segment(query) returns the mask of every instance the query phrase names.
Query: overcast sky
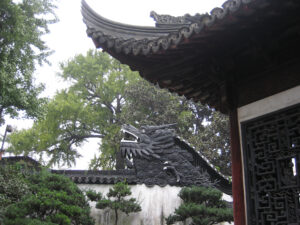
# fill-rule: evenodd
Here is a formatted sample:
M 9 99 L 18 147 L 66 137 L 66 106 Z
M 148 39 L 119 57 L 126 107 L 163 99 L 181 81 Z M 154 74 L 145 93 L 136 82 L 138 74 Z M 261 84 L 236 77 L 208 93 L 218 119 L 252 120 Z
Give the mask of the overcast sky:
M 85 54 L 90 48 L 95 48 L 91 39 L 86 36 L 86 25 L 82 22 L 81 9 L 81 0 L 57 0 L 58 7 L 56 13 L 60 22 L 50 26 L 50 34 L 46 35 L 44 38 L 49 48 L 55 51 L 49 58 L 51 65 L 46 65 L 39 67 L 35 73 L 36 82 L 41 82 L 46 84 L 46 90 L 42 95 L 52 97 L 58 89 L 66 87 L 65 85 L 56 75 L 59 71 L 58 63 L 71 58 L 80 53 Z M 225 0 L 188 0 L 184 1 L 174 0 L 150 0 L 146 1 L 142 0 L 86 0 L 89 5 L 97 12 L 108 19 L 128 24 L 150 26 L 154 26 L 154 21 L 149 15 L 152 10 L 160 14 L 167 14 L 175 16 L 182 16 L 187 13 L 193 15 L 197 13 L 209 13 L 215 7 L 220 7 Z M 80 152 L 84 157 L 77 160 L 77 164 L 71 169 L 87 169 L 89 160 L 97 153 L 97 146 L 94 142 L 85 146 Z M 7 122 L 20 129 L 30 127 L 33 122 L 22 120 L 8 120 Z M 3 134 L 6 124 L 0 128 L 0 134 Z

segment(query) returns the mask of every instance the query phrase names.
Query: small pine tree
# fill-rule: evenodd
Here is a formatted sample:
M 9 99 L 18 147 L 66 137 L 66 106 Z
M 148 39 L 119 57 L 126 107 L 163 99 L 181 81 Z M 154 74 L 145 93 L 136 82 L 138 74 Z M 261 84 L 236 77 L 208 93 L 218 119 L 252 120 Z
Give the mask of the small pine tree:
M 173 224 L 179 221 L 184 221 L 191 217 L 192 220 L 192 225 L 211 225 L 226 221 L 229 222 L 233 221 L 233 213 L 232 209 L 228 208 L 226 202 L 221 199 L 223 193 L 216 189 L 205 187 L 193 186 L 195 187 L 185 187 L 180 191 L 179 196 L 184 202 L 176 209 L 174 214 L 172 214 L 166 219 L 167 225 Z
M 87 191 L 86 194 L 88 198 L 92 201 L 96 201 L 96 208 L 101 209 L 109 208 L 113 210 L 115 214 L 115 225 L 119 224 L 118 223 L 118 210 L 119 210 L 127 214 L 141 211 L 141 207 L 140 206 L 137 202 L 135 198 L 125 199 L 126 196 L 130 196 L 131 195 L 131 191 L 129 187 L 126 182 L 119 182 L 114 185 L 113 188 L 110 188 L 108 193 L 107 194 L 107 198 L 103 197 L 101 193 L 98 193 L 92 190 Z

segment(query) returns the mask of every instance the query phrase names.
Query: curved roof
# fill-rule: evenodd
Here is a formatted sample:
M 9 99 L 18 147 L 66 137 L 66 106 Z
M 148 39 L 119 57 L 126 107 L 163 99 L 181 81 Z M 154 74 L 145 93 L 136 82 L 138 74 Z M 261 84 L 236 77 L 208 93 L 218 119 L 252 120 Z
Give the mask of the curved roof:
M 159 15 L 154 12 L 150 14 L 156 21 L 156 27 L 133 26 L 112 21 L 102 17 L 90 8 L 84 0 L 82 0 L 82 11 L 83 19 L 87 26 L 87 35 L 92 38 L 97 48 L 101 48 L 122 62 L 129 65 L 131 69 L 139 71 L 141 76 L 153 83 L 177 93 L 195 101 L 199 101 L 226 113 L 230 107 L 238 107 L 284 90 L 300 83 L 300 79 L 296 76 L 290 81 L 282 81 L 282 76 L 279 72 L 282 66 L 289 64 L 293 67 L 293 60 L 299 57 L 300 39 L 298 33 L 300 20 L 299 16 L 300 2 L 296 0 L 227 0 L 222 7 L 213 9 L 210 14 L 198 14 L 194 16 L 186 15 L 182 17 L 174 17 L 166 15 Z M 272 79 L 273 84 L 268 86 L 269 79 Z
M 239 2 L 239 4 L 247 4 L 255 0 L 234 1 L 230 0 L 223 4 L 223 8 L 216 8 L 212 10 L 210 15 L 206 13 L 202 15 L 198 14 L 194 16 L 186 15 L 182 17 L 173 17 L 168 15 L 159 15 L 154 12 L 150 14 L 158 22 L 155 27 L 129 25 L 113 21 L 103 17 L 97 13 L 83 0 L 82 3 L 82 10 L 83 20 L 87 27 L 87 32 L 88 36 L 95 40 L 97 47 L 107 48 L 119 53 L 121 52 L 127 55 L 145 55 L 157 53 L 162 50 L 172 49 L 189 38 L 199 33 L 204 29 L 213 25 L 218 20 L 222 20 L 225 16 L 238 10 L 240 6 L 234 2 Z

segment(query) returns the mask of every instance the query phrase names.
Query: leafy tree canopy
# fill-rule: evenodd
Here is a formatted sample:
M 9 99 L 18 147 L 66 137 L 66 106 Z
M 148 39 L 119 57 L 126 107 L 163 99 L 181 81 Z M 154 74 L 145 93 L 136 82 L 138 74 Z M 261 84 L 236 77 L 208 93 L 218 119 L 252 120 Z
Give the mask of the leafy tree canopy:
M 46 153 L 51 159 L 50 163 L 64 162 L 71 164 L 79 156 L 76 148 L 89 138 L 101 139 L 100 154 L 92 160 L 91 167 L 95 168 L 110 169 L 115 167 L 121 136 L 119 131 L 122 124 L 129 123 L 138 127 L 142 125 L 158 125 L 172 123 L 177 123 L 177 133 L 191 143 L 226 174 L 230 175 L 230 162 L 228 125 L 227 118 L 203 105 L 194 103 L 155 86 L 140 78 L 136 72 L 132 72 L 128 67 L 121 64 L 106 54 L 98 51 L 89 51 L 86 56 L 79 55 L 61 65 L 62 71 L 60 76 L 71 83 L 69 89 L 60 92 L 55 97 L 43 110 L 47 113 L 34 124 L 33 128 L 14 133 L 10 137 L 11 146 L 9 150 L 17 154 L 25 154 L 37 153 L 41 156 Z
M 180 221 L 185 221 L 188 219 L 192 219 L 191 225 L 211 225 L 226 221 L 229 222 L 233 221 L 233 212 L 231 208 L 227 208 L 225 201 L 221 199 L 223 193 L 216 189 L 204 187 L 195 186 L 193 187 L 185 187 L 180 191 L 179 196 L 184 202 L 176 209 L 175 208 L 175 213 L 170 215 L 166 220 L 168 225 L 173 224 Z
M 57 21 L 53 11 L 55 7 L 52 3 L 52 0 L 24 0 L 20 1 L 6 0 L 1 0 L 0 3 L 0 125 L 4 123 L 4 115 L 9 115 L 12 117 L 17 117 L 20 111 L 24 111 L 28 117 L 36 117 L 39 113 L 39 106 L 46 100 L 37 97 L 43 89 L 43 85 L 35 85 L 32 77 L 36 63 L 40 63 L 47 62 L 46 57 L 51 53 L 42 39 L 42 35 L 49 33 L 48 25 Z
M 91 225 L 95 223 L 90 216 L 90 208 L 84 194 L 79 189 L 71 180 L 61 175 L 52 174 L 46 171 L 31 173 L 20 172 L 20 170 L 12 167 L 8 168 L 4 168 L 0 167 L 0 203 L 0 218 L 5 225 L 37 225 L 41 224 L 46 225 Z
M 10 136 L 11 145 L 10 150 L 17 154 L 21 154 L 38 153 L 41 157 L 45 154 L 49 155 L 51 159 L 50 164 L 62 162 L 70 164 L 73 163 L 78 155 L 76 148 L 89 138 L 94 138 L 101 139 L 100 154 L 99 158 L 102 168 L 113 168 L 115 165 L 115 160 L 116 151 L 119 149 L 120 127 L 122 123 L 120 116 L 124 102 L 124 90 L 127 84 L 133 82 L 139 78 L 138 74 L 130 71 L 128 67 L 120 64 L 118 61 L 112 59 L 109 55 L 96 51 L 89 51 L 86 56 L 79 55 L 65 63 L 61 64 L 62 72 L 60 76 L 71 83 L 68 90 L 64 90 L 58 93 L 55 97 L 46 107 L 44 117 L 37 121 L 31 129 L 21 131 L 14 133 Z

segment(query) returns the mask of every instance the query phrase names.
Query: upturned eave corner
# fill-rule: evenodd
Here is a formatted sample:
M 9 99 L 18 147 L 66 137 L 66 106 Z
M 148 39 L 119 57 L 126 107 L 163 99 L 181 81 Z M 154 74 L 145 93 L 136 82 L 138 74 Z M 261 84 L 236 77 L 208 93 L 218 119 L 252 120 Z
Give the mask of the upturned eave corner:
M 234 103 L 237 108 L 262 98 L 282 91 L 282 87 L 262 88 L 253 93 L 253 86 L 265 84 L 276 75 L 276 79 L 281 79 L 281 75 L 277 75 L 280 68 L 289 63 L 300 55 L 300 51 L 293 43 L 300 43 L 298 31 L 300 3 L 294 0 L 281 1 L 277 0 L 228 0 L 219 8 L 215 8 L 208 14 L 197 14 L 193 16 L 187 15 L 180 17 L 175 17 L 153 13 L 156 23 L 156 27 L 133 26 L 116 22 L 106 19 L 95 12 L 82 0 L 82 12 L 88 31 L 88 35 L 94 41 L 96 48 L 101 48 L 117 59 L 122 63 L 128 64 L 132 70 L 139 71 L 142 77 L 151 82 L 194 101 L 209 105 L 210 107 L 227 114 L 233 100 L 222 94 L 222 83 L 230 82 L 230 85 L 236 89 Z M 283 80 L 284 88 L 293 87 L 294 81 Z M 298 82 L 297 74 L 294 79 Z M 294 68 L 294 64 L 289 68 Z M 285 41 L 288 37 L 289 41 Z

